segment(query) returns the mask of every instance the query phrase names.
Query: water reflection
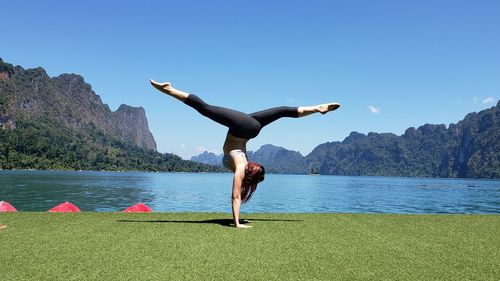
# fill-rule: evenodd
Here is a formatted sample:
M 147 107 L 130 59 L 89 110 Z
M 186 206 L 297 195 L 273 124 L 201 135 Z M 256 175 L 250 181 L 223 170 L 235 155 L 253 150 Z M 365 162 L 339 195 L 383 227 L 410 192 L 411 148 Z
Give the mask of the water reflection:
M 17 171 L 7 172 L 3 171 L 1 175 L 0 184 L 0 200 L 8 201 L 19 210 L 40 211 L 45 211 L 58 204 L 69 201 L 75 204 L 83 211 L 115 211 L 124 209 L 129 206 L 138 202 L 153 202 L 155 194 L 149 189 L 151 178 L 146 175 L 138 173 L 129 173 L 125 174 L 113 173 L 85 172 L 69 172 Z
M 268 175 L 250 202 L 242 208 L 242 212 L 334 212 L 357 213 L 409 213 L 413 214 L 428 213 L 500 213 L 500 181 L 490 180 L 450 179 L 432 179 L 365 177 L 281 175 Z M 232 174 L 149 173 L 67 172 L 28 171 L 0 171 L 0 200 L 8 201 L 20 211 L 45 211 L 62 202 L 70 201 L 85 211 L 120 211 L 138 202 L 142 202 L 150 206 L 156 211 L 230 212 Z

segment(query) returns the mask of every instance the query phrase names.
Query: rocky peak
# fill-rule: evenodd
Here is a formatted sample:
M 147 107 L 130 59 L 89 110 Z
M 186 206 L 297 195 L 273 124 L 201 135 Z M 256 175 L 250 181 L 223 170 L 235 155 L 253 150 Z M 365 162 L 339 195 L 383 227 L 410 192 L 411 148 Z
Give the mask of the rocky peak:
M 5 116 L 9 116 L 9 122 L 15 124 L 17 114 L 34 118 L 48 118 L 66 127 L 77 129 L 90 125 L 106 134 L 116 137 L 123 141 L 132 143 L 140 147 L 156 151 L 156 144 L 152 135 L 148 128 L 147 120 L 144 109 L 122 105 L 117 112 L 112 112 L 109 108 L 93 90 L 90 84 L 86 83 L 83 77 L 77 74 L 63 74 L 53 78 L 49 77 L 44 69 L 40 67 L 26 70 L 19 66 L 14 67 L 10 64 L 0 61 L 0 106 L 0 117 L 4 118 L 1 127 L 8 123 Z M 12 78 L 8 82 L 1 78 Z
M 209 165 L 214 166 L 218 166 L 222 165 L 223 154 L 216 155 L 216 154 L 212 152 L 204 151 L 203 153 L 192 157 L 191 160 L 192 161 Z
M 79 75 L 75 74 L 62 74 L 58 76 L 53 79 L 58 82 L 60 84 L 65 86 L 66 88 L 79 87 L 85 88 L 85 89 L 90 91 L 91 90 L 91 86 L 87 83 L 85 82 L 83 77 Z
M 367 136 L 361 133 L 359 133 L 354 131 L 352 132 L 351 132 L 349 136 L 347 138 L 346 137 L 342 143 L 353 143 L 360 140 L 367 138 Z
M 141 107 L 133 107 L 125 104 L 121 104 L 117 110 L 116 112 L 123 112 L 127 114 L 133 114 L 137 112 L 138 111 L 145 113 L 144 109 Z
M 127 137 L 131 138 L 131 141 L 137 144 L 142 147 L 152 150 L 156 150 L 156 143 L 153 137 L 148 128 L 148 123 L 145 112 L 144 108 L 140 107 L 134 107 L 123 104 L 121 104 L 117 111 L 113 112 L 113 116 L 116 118 L 119 128 L 120 132 L 123 137 Z
M 12 78 L 12 77 L 14 74 L 14 68 L 11 64 L 5 63 L 0 59 L 0 80 L 4 80 Z

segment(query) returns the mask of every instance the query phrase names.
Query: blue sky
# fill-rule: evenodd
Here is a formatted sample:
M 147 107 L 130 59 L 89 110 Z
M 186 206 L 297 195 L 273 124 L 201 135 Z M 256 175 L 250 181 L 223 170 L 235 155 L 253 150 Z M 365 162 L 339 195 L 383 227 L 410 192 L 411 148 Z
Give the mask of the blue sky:
M 205 150 L 220 152 L 227 129 L 201 116 L 178 101 L 160 94 L 150 87 L 147 80 L 171 81 L 175 87 L 196 94 L 209 103 L 250 112 L 281 105 L 297 106 L 336 101 L 343 105 L 339 111 L 325 115 L 314 115 L 299 119 L 283 119 L 266 127 L 257 138 L 249 142 L 249 150 L 255 150 L 264 144 L 270 143 L 307 154 L 317 145 L 329 141 L 341 141 L 352 132 L 390 132 L 400 135 L 409 127 L 417 127 L 426 123 L 439 124 L 455 123 L 470 112 L 481 110 L 495 105 L 500 95 L 500 1 L 423 0 L 416 1 L 134 1 L 2 1 L 2 24 L 0 55 L 5 61 L 28 68 L 43 66 L 51 76 L 67 73 L 80 73 L 113 111 L 122 103 L 145 108 L 151 129 L 160 152 L 170 152 L 188 158 Z

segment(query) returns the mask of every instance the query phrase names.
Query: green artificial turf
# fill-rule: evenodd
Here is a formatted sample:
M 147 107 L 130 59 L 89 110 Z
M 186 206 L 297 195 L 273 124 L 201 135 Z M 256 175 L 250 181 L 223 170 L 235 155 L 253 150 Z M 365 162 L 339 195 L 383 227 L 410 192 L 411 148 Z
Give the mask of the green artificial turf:
M 0 213 L 0 223 L 8 225 L 8 229 L 0 230 L 0 280 L 252 280 L 500 280 L 500 215 L 378 215 L 356 214 L 245 214 L 243 218 L 252 220 L 253 229 L 237 229 L 229 226 L 230 214 L 198 213 L 151 213 L 147 214 L 117 213 L 54 213 L 21 212 L 17 213 Z

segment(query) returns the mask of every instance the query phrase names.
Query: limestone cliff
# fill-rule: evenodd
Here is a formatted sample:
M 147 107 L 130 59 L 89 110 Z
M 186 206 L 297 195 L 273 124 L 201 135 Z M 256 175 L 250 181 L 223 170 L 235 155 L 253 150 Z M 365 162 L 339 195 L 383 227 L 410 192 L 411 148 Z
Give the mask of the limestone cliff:
M 145 110 L 141 107 L 133 107 L 123 104 L 113 113 L 113 117 L 117 122 L 119 127 L 118 130 L 120 132 L 123 139 L 130 139 L 134 143 L 141 147 L 150 148 L 148 149 L 156 150 L 156 144 L 152 134 L 149 130 L 143 130 L 148 128 L 148 122 L 146 117 Z
M 64 74 L 53 78 L 49 77 L 43 68 L 25 69 L 19 66 L 14 67 L 10 64 L 3 62 L 0 58 L 0 128 L 12 129 L 16 128 L 16 119 L 22 117 L 33 119 L 38 119 L 42 118 L 73 129 L 77 129 L 88 126 L 92 126 L 106 134 L 123 141 L 131 143 L 143 148 L 156 151 L 156 143 L 148 127 L 147 119 L 143 108 L 123 105 L 114 113 L 110 109 L 92 89 L 91 85 L 85 82 L 82 76 L 75 74 Z

